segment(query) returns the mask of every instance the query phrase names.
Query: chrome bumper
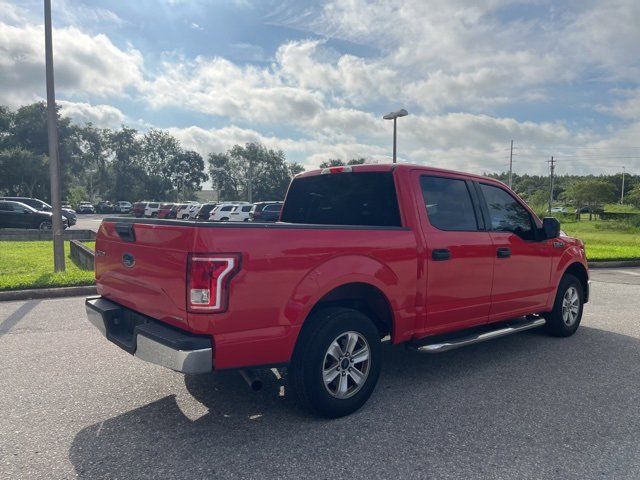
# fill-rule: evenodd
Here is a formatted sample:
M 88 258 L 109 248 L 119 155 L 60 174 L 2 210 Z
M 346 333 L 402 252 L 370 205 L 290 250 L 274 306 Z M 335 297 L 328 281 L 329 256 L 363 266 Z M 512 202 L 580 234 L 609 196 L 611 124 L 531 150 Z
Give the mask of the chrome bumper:
M 211 340 L 206 337 L 183 332 L 137 313 L 101 297 L 88 297 L 85 302 L 88 320 L 98 329 L 103 336 L 123 349 L 142 360 L 162 366 L 178 372 L 189 374 L 207 373 L 213 371 L 213 350 L 211 346 Z

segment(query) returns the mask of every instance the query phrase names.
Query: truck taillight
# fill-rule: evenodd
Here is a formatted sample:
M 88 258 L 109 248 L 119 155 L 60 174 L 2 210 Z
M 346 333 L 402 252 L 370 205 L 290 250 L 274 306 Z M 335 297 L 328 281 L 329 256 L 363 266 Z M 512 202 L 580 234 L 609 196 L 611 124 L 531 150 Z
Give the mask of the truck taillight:
M 187 294 L 187 303 L 189 311 L 200 312 L 224 312 L 227 307 L 229 281 L 238 270 L 240 256 L 236 254 L 191 254 L 189 258 L 187 283 L 188 287 Z

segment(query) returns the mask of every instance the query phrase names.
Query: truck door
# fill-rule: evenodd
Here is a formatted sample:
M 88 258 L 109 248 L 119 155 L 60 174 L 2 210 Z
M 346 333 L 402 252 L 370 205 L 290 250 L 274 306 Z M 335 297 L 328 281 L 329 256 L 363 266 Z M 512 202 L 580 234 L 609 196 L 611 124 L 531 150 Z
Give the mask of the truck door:
M 427 248 L 426 266 L 427 274 L 425 299 L 426 324 L 424 330 L 425 336 L 486 323 L 489 316 L 491 288 L 494 264 L 494 248 L 489 234 L 485 228 L 473 183 L 462 176 L 454 174 L 435 174 L 417 174 L 419 185 L 418 199 L 423 200 L 418 206 L 418 213 Z
M 494 269 L 490 321 L 498 321 L 537 312 L 545 307 L 551 288 L 550 282 L 553 247 L 548 241 L 539 238 L 537 224 L 529 211 L 512 193 L 497 185 L 478 182 L 480 198 L 485 201 L 483 206 L 494 248 Z

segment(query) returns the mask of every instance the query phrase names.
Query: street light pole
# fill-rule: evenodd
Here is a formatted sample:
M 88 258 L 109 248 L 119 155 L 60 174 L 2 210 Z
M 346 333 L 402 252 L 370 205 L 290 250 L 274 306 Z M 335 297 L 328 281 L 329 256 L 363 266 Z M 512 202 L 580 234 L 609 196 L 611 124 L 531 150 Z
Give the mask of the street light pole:
M 54 272 L 65 272 L 65 267 L 62 214 L 61 210 L 59 165 L 58 150 L 57 115 L 55 101 L 54 76 L 53 63 L 51 9 L 51 0 L 44 0 L 45 32 L 45 53 L 46 75 L 48 140 L 50 168 L 50 182 L 52 213 L 52 228 L 54 263 Z
M 401 109 L 395 112 L 392 112 L 383 116 L 383 119 L 388 120 L 393 120 L 393 163 L 395 164 L 397 161 L 397 118 L 408 115 L 408 113 L 405 109 Z
M 620 203 L 623 204 L 624 204 L 624 199 L 625 181 L 625 172 L 626 174 L 625 166 L 623 166 L 622 169 L 622 179 L 621 198 Z

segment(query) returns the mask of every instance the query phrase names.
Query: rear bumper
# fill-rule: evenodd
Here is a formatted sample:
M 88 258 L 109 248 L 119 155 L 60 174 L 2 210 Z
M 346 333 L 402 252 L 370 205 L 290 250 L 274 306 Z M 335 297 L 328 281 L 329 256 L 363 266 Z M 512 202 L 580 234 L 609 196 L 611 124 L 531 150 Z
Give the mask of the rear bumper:
M 187 374 L 207 373 L 213 371 L 213 350 L 210 337 L 192 334 L 169 326 L 101 297 L 88 297 L 85 302 L 88 320 L 110 341 L 129 353 L 145 361 Z

